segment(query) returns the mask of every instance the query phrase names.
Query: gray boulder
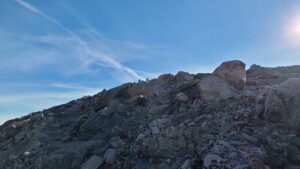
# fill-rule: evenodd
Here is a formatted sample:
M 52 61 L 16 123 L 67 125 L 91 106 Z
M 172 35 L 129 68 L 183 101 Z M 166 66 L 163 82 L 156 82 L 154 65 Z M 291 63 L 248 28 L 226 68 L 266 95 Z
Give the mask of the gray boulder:
M 236 93 L 236 89 L 234 88 L 225 81 L 213 75 L 210 75 L 202 79 L 198 85 L 200 92 L 201 98 L 205 100 L 211 99 L 217 97 L 227 97 L 232 96 Z
M 295 126 L 300 124 L 300 78 L 290 78 L 278 86 L 278 88 L 275 88 L 269 92 L 267 98 L 265 102 L 265 106 L 264 117 L 269 120 L 278 120 L 282 119 L 286 122 L 288 126 Z

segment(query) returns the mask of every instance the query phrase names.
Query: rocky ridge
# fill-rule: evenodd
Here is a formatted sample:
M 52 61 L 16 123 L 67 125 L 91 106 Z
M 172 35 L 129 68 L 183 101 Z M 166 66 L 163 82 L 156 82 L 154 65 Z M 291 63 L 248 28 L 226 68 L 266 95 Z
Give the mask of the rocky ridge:
M 115 169 L 123 168 L 142 169 L 266 169 L 300 169 L 300 66 L 294 66 L 270 68 L 252 65 L 249 70 L 245 70 L 245 64 L 240 61 L 229 61 L 222 64 L 211 74 L 190 74 L 186 72 L 179 72 L 175 75 L 169 74 L 164 74 L 153 80 L 136 83 L 128 83 L 112 89 L 103 91 L 93 96 L 89 96 L 58 106 L 9 121 L 0 126 L 0 168 L 7 169 Z

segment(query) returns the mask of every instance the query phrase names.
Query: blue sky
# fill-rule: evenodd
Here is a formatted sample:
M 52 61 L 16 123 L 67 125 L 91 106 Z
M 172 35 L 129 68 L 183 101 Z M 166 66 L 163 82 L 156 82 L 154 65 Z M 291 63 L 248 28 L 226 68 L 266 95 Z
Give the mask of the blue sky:
M 95 0 L 91 1 L 73 0 L 53 0 L 49 1 L 31 0 L 2 0 L 0 7 L 0 123 L 10 118 L 22 116 L 30 112 L 40 110 L 78 98 L 85 95 L 95 94 L 105 88 L 110 88 L 129 81 L 134 81 L 138 79 L 153 78 L 163 73 L 175 73 L 180 70 L 188 71 L 193 73 L 204 72 L 210 72 L 223 61 L 234 59 L 242 60 L 249 66 L 254 63 L 267 66 L 293 65 L 300 64 L 300 0 L 189 0 L 185 1 L 171 0 L 129 0 L 125 1 L 115 0 Z

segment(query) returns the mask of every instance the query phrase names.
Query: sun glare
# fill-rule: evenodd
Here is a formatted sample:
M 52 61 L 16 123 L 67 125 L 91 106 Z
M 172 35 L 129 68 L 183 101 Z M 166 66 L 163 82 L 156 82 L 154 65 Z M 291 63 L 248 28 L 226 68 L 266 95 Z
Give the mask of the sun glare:
M 299 34 L 300 34 L 300 19 L 299 22 L 295 27 L 294 33 Z
M 286 33 L 286 43 L 295 47 L 299 48 L 300 46 L 300 13 L 297 13 L 297 14 L 290 18 L 286 26 L 287 26 Z

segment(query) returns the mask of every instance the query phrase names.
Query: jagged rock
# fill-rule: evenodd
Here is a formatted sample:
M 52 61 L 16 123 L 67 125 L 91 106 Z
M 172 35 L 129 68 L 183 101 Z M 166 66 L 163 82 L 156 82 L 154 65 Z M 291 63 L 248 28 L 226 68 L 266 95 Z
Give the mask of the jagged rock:
M 255 64 L 251 66 L 249 70 L 247 70 L 247 85 L 254 86 L 263 86 L 270 85 L 272 86 L 281 84 L 289 78 L 300 78 L 300 66 L 295 66 L 277 67 L 273 68 L 269 67 L 263 67 Z
M 167 123 L 168 119 L 164 118 L 166 119 L 157 119 L 153 121 L 149 124 L 150 132 L 151 130 L 152 134 L 159 134 L 164 125 Z
M 193 75 L 186 72 L 181 71 L 179 72 L 175 75 L 175 77 L 178 81 L 187 82 L 185 81 L 190 81 L 194 79 L 194 76 Z
M 162 74 L 164 75 L 160 75 L 158 78 L 158 81 L 161 83 L 165 83 L 170 81 L 174 79 L 174 75 L 170 74 Z
M 205 157 L 203 161 L 203 165 L 204 169 L 218 168 L 223 169 L 252 169 L 251 163 L 249 161 L 242 151 L 236 149 L 230 145 L 230 144 L 223 141 L 219 141 L 219 142 L 214 145 L 214 146 Z
M 117 150 L 115 149 L 109 148 L 111 149 L 107 149 L 103 157 L 104 161 L 109 164 L 113 164 L 116 158 L 117 154 Z
M 81 169 L 96 169 L 100 167 L 103 162 L 103 159 L 102 158 L 95 155 L 91 157 L 91 158 L 81 165 Z
M 228 61 L 221 64 L 213 73 L 216 76 L 226 81 L 237 89 L 242 90 L 244 87 L 246 83 L 246 76 L 245 63 L 242 62 L 237 60 L 233 60 L 235 61 Z
M 180 101 L 181 102 L 186 102 L 190 99 L 182 92 L 181 92 L 176 95 L 176 99 Z
M 234 95 L 235 93 L 236 92 L 234 88 L 225 81 L 213 75 L 209 75 L 201 80 L 201 81 L 198 85 L 198 86 L 200 89 L 200 94 L 202 99 L 207 100 L 212 98 L 221 97 L 229 97 Z
M 264 111 L 265 118 L 273 121 L 275 120 L 279 120 L 283 119 L 289 127 L 290 126 L 295 126 L 300 125 L 300 87 L 300 78 L 290 78 L 278 86 L 278 88 L 275 88 L 269 92 L 265 104 L 265 113 Z

